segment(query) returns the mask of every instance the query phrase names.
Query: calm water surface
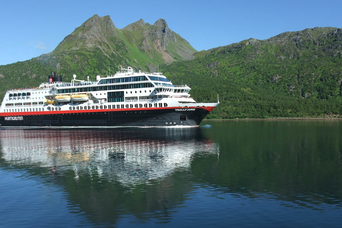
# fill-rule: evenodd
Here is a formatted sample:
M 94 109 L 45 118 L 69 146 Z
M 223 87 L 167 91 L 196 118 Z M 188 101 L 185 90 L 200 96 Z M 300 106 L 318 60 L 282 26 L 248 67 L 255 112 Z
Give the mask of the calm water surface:
M 186 129 L 122 129 L 100 130 L 0 130 L 0 227 L 137 227 L 141 226 L 156 227 L 333 227 L 341 227 L 342 217 L 342 121 L 325 121 L 252 121 L 204 122 L 202 127 Z

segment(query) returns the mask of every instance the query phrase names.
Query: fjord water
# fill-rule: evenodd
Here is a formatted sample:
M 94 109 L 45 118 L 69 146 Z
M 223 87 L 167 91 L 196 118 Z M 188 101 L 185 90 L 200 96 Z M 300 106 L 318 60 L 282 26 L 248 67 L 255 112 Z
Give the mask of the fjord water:
M 71 130 L 0 130 L 0 227 L 135 227 L 139 226 L 160 227 L 340 227 L 342 220 L 342 122 L 336 120 L 317 121 L 207 121 L 199 128 L 176 129 L 154 128 L 137 129 Z

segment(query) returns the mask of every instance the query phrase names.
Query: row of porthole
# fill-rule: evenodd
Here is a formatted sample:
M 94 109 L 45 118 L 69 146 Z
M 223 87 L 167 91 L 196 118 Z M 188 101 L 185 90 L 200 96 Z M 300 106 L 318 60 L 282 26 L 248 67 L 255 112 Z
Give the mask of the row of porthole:
M 142 93 L 141 89 L 140 91 L 139 89 L 139 93 Z M 144 93 L 147 93 L 146 89 L 145 91 L 144 89 Z M 133 91 L 130 91 L 130 93 L 131 95 Z M 151 93 L 151 90 L 149 90 L 149 93 Z M 128 91 L 126 91 L 126 94 L 128 94 Z M 135 91 L 135 93 L 138 93 L 138 91 Z
M 44 111 L 44 109 L 42 108 L 29 108 L 25 109 L 5 109 L 5 112 L 24 112 L 39 111 Z
M 106 108 L 111 109 L 111 108 L 115 109 L 134 108 L 147 108 L 147 106 L 152 107 L 152 104 L 128 104 L 124 105 L 116 105 L 92 106 L 83 106 L 69 107 L 69 110 L 81 110 L 108 109 Z M 44 111 L 44 109 L 42 108 L 36 108 L 36 110 L 33 108 L 29 108 L 31 109 L 5 109 L 5 112 L 9 112 L 32 111 Z M 49 107 L 46 109 L 53 111 L 61 111 L 61 107 Z M 163 107 L 163 104 L 161 103 L 158 104 L 156 103 L 155 102 L 154 107 Z M 164 107 L 168 107 L 167 103 L 164 103 Z
M 61 111 L 61 108 L 59 107 L 54 107 L 56 108 L 52 107 L 51 108 L 49 107 L 47 108 L 52 110 L 50 111 Z
M 22 100 L 32 100 L 30 99 L 35 100 L 41 100 L 45 98 L 41 97 L 21 97 L 15 98 L 16 97 L 12 98 L 6 99 L 6 101 L 19 100 L 17 101 Z
M 95 105 L 91 106 L 83 106 L 69 107 L 69 110 L 84 110 L 101 109 L 116 109 L 133 108 L 143 108 L 152 107 L 152 104 L 132 104 L 128 104 L 124 105 L 107 105 L 99 106 Z M 164 103 L 164 105 L 161 103 L 159 103 L 159 106 L 156 102 L 154 105 L 154 107 L 168 107 L 168 104 L 166 103 Z

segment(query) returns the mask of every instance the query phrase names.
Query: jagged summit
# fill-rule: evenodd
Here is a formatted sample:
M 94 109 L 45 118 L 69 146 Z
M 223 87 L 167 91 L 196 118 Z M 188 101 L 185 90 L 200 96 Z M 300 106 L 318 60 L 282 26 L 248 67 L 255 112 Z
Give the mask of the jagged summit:
M 128 55 L 136 54 L 141 51 L 142 55 L 147 55 L 150 63 L 144 60 L 146 66 L 142 66 L 139 60 L 133 56 L 130 59 L 134 61 L 139 67 L 143 69 L 147 66 L 157 66 L 164 63 L 168 64 L 174 61 L 181 60 L 188 60 L 193 59 L 193 53 L 197 51 L 184 39 L 170 29 L 164 19 L 157 20 L 153 25 L 146 23 L 141 19 L 121 29 L 117 29 L 109 16 L 100 17 L 95 14 L 69 35 L 58 45 L 54 52 L 69 52 L 73 50 L 87 50 L 93 52 L 93 48 L 99 49 L 108 57 L 113 54 L 117 56 L 121 54 Z
M 131 31 L 138 28 L 142 28 L 146 25 L 151 25 L 147 23 L 145 23 L 143 19 L 140 19 L 140 20 L 133 23 L 129 25 L 128 25 L 124 28 L 123 29 L 123 30 L 127 30 Z
M 73 50 L 86 47 L 87 48 L 93 47 L 97 43 L 101 42 L 108 43 L 106 37 L 111 36 L 115 36 L 115 32 L 117 29 L 111 19 L 110 16 L 100 17 L 96 14 L 95 15 L 82 24 L 81 26 L 75 29 L 73 33 L 64 38 L 64 40 L 59 44 L 55 50 L 56 51 L 68 50 L 73 49 Z

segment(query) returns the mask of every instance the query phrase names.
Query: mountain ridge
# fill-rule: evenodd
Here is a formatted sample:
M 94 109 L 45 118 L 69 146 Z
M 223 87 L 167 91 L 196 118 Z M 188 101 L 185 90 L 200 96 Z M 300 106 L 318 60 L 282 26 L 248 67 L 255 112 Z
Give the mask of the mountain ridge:
M 342 113 L 338 106 L 342 98 L 342 30 L 338 28 L 326 27 L 305 29 L 301 31 L 285 32 L 265 40 L 258 40 L 253 38 L 232 44 L 198 52 L 181 36 L 170 29 L 164 19 L 159 19 L 153 24 L 146 23 L 141 19 L 121 29 L 116 28 L 109 16 L 101 17 L 94 15 L 62 40 L 53 52 L 26 61 L 0 66 L 0 98 L 6 89 L 33 87 L 46 80 L 46 75 L 55 70 L 61 75 L 66 75 L 65 80 L 71 79 L 71 75 L 75 73 L 86 76 L 107 75 L 115 73 L 120 65 L 125 66 L 131 66 L 136 69 L 154 71 L 158 68 L 162 69 L 166 76 L 176 84 L 184 82 L 192 87 L 192 96 L 200 101 L 213 101 L 216 97 L 216 92 L 220 93 L 221 104 L 213 113 L 216 118 L 245 118 L 277 116 L 291 117 L 296 116 L 315 116 L 327 113 Z M 306 111 L 302 111 L 299 107 L 305 107 Z
M 286 32 L 265 40 L 248 39 L 240 42 L 195 53 L 196 58 L 194 60 L 179 62 L 163 67 L 163 72 L 173 81 L 179 83 L 187 74 L 187 84 L 195 88 L 196 98 L 206 100 L 210 97 L 214 99 L 216 92 L 220 93 L 221 106 L 214 110 L 214 114 L 219 112 L 218 118 L 251 118 L 280 117 L 317 116 L 329 113 L 342 114 L 340 104 L 342 97 L 342 30 L 338 28 L 323 28 L 307 29 L 295 32 Z M 222 89 L 229 88 L 234 91 L 235 96 Z M 210 84 L 205 87 L 199 84 L 210 80 Z M 234 84 L 239 90 L 227 85 Z M 197 88 L 201 88 L 202 92 L 196 92 Z M 277 95 L 279 99 L 273 99 Z

